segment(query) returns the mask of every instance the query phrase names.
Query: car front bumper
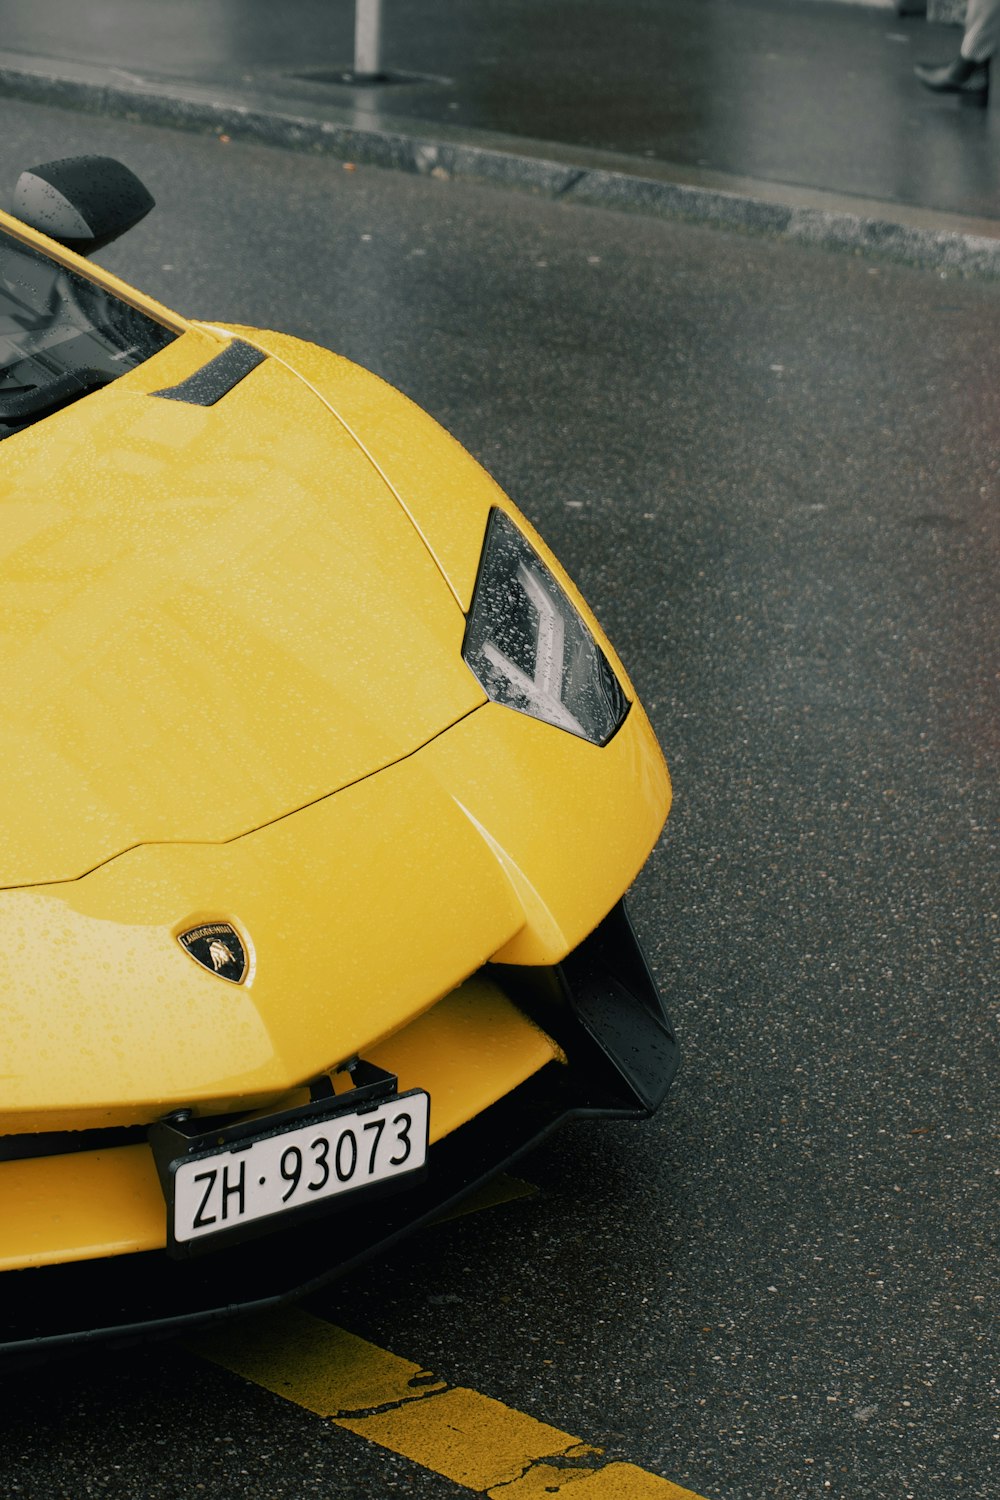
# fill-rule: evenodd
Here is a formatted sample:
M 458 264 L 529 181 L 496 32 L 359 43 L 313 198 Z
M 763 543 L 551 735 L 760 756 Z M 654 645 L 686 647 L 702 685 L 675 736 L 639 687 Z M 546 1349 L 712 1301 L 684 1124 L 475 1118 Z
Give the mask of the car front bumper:
M 494 965 L 490 974 L 518 1008 L 554 1045 L 558 1057 L 432 1146 L 425 1180 L 390 1197 L 358 1195 L 315 1218 L 290 1220 L 287 1228 L 192 1260 L 179 1261 L 158 1250 L 14 1270 L 0 1274 L 0 1365 L 39 1361 L 54 1353 L 97 1343 L 121 1344 L 207 1325 L 242 1312 L 259 1311 L 321 1287 L 440 1215 L 566 1120 L 583 1117 L 646 1118 L 661 1104 L 676 1070 L 679 1055 L 674 1034 L 622 903 L 559 965 L 548 970 Z

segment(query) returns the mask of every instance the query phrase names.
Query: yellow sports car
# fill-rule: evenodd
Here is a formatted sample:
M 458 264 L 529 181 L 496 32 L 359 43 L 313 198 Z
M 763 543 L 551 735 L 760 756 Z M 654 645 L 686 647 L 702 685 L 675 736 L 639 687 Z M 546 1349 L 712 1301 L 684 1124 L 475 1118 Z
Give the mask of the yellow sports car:
M 675 1039 L 621 903 L 660 832 L 671 798 L 665 762 L 620 661 L 571 581 L 519 511 L 460 446 L 409 400 L 347 360 L 284 334 L 186 321 L 80 258 L 136 222 L 153 200 L 120 163 L 89 156 L 26 171 L 0 224 L 0 475 L 4 676 L 0 916 L 0 1355 L 35 1358 L 66 1344 L 163 1332 L 303 1292 L 415 1228 L 569 1116 L 646 1117 L 662 1100 L 677 1064 Z

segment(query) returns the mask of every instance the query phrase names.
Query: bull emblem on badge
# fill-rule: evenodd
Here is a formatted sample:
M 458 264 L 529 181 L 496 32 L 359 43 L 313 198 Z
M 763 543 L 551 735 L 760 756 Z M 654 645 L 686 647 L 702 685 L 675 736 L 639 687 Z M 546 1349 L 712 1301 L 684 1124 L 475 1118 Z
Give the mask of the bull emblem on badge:
M 208 950 L 214 969 L 217 973 L 226 966 L 236 962 L 235 956 L 224 942 L 217 938 L 211 941 Z

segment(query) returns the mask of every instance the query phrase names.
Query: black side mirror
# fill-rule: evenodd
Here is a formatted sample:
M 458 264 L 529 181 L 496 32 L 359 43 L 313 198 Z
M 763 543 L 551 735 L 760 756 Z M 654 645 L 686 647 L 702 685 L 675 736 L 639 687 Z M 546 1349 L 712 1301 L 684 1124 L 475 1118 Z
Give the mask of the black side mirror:
M 152 195 L 131 171 L 115 159 L 99 156 L 78 156 L 45 163 L 22 173 L 14 190 L 12 212 L 20 220 L 84 256 L 103 247 L 139 222 L 155 204 Z

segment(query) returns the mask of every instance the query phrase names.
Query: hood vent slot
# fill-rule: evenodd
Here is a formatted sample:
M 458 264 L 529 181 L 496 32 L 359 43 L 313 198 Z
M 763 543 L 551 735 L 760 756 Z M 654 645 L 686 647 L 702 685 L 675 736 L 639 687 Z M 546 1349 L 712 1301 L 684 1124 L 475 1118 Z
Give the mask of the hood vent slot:
M 152 392 L 153 396 L 206 407 L 213 405 L 226 395 L 267 358 L 264 353 L 241 340 L 235 338 L 220 354 L 175 386 Z

